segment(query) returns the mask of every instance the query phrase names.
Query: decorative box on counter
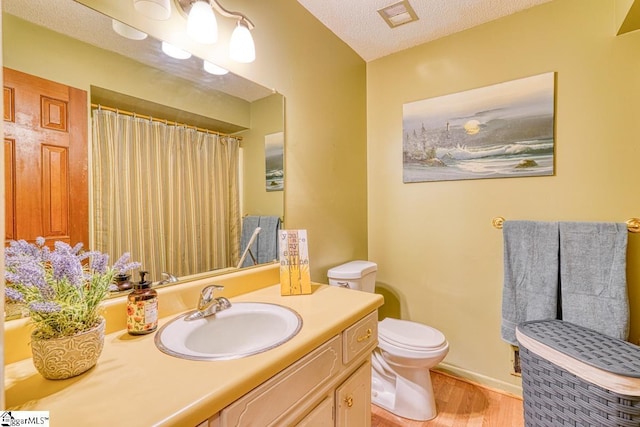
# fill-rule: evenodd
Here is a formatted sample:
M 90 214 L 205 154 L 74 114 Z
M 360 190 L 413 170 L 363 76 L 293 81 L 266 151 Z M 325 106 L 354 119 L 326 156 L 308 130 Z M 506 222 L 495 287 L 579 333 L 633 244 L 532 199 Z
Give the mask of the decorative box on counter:
M 281 295 L 302 295 L 311 293 L 311 287 L 309 263 L 307 236 L 306 230 L 280 230 L 279 258 L 280 266 Z
M 562 320 L 527 321 L 517 326 L 516 334 L 520 347 L 524 404 L 525 425 L 529 427 L 536 426 L 619 426 L 640 427 L 640 347 L 635 345 Z

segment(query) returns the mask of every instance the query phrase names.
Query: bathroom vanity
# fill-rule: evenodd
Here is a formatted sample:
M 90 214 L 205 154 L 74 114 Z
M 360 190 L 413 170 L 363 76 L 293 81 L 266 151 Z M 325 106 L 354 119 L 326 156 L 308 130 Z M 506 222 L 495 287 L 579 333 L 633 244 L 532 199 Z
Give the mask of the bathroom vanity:
M 313 294 L 281 297 L 276 267 L 270 266 L 235 274 L 230 279 L 216 278 L 215 282 L 225 284 L 225 293 L 231 301 L 260 302 L 279 304 L 294 310 L 302 317 L 302 329 L 289 341 L 266 352 L 234 360 L 200 361 L 182 359 L 162 353 L 154 344 L 154 334 L 133 337 L 127 334 L 120 316 L 126 317 L 116 301 L 107 306 L 107 333 L 104 349 L 96 367 L 77 377 L 60 381 L 46 380 L 37 373 L 30 358 L 16 359 L 15 354 L 9 354 L 5 380 L 7 409 L 50 411 L 51 425 L 132 426 L 185 426 L 212 427 L 254 425 L 292 425 L 307 426 L 330 425 L 370 425 L 370 354 L 377 344 L 377 308 L 383 304 L 382 296 L 325 285 L 313 285 Z M 176 290 L 159 290 L 160 327 L 181 313 L 193 308 L 203 284 L 198 283 L 169 298 Z M 6 346 L 21 346 L 20 333 L 8 331 Z
M 376 347 L 377 311 L 374 311 L 353 325 L 349 327 L 249 393 L 237 400 L 207 421 L 202 423 L 199 427 L 218 427 L 252 425 L 341 426 L 365 426 L 370 424 L 371 380 L 370 352 Z

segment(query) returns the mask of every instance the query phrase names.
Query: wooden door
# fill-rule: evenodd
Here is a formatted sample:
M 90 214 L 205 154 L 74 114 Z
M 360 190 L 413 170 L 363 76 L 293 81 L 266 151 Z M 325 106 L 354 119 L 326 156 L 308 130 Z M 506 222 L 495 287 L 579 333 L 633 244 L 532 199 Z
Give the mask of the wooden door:
M 39 236 L 44 237 L 50 247 L 57 239 L 73 245 L 81 242 L 88 246 L 88 228 L 87 95 L 84 91 L 4 67 L 4 110 L 6 241 L 22 239 L 32 242 Z

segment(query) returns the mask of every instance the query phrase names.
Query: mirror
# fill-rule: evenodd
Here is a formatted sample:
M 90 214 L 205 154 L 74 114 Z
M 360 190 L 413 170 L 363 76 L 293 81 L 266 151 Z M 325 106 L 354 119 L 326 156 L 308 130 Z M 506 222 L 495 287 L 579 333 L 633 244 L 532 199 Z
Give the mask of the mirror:
M 266 88 L 232 73 L 222 76 L 207 74 L 202 68 L 202 60 L 194 56 L 188 60 L 182 61 L 167 57 L 160 51 L 160 42 L 150 37 L 140 42 L 124 38 L 112 31 L 112 19 L 73 0 L 56 0 L 54 8 L 49 0 L 10 0 L 3 2 L 3 66 L 87 91 L 89 102 L 196 126 L 242 137 L 240 171 L 240 215 L 283 216 L 284 191 L 268 191 L 265 175 L 266 139 L 275 134 L 284 134 L 284 98 L 274 90 Z M 195 272 L 197 278 L 216 274 L 216 270 Z M 132 73 L 119 73 L 114 70 L 131 69 Z M 227 265 L 223 272 L 235 269 L 236 265 Z M 180 281 L 188 280 L 192 277 L 179 277 Z M 121 61 L 127 65 L 122 67 L 115 63 Z M 162 278 L 153 277 L 155 283 Z

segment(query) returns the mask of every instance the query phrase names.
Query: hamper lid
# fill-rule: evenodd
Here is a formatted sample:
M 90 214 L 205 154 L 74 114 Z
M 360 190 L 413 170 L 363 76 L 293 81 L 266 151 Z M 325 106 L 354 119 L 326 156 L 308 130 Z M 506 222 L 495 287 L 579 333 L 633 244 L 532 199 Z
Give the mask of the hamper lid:
M 559 352 L 574 358 L 584 363 L 608 372 L 627 377 L 640 378 L 640 347 L 631 343 L 605 335 L 593 330 L 561 320 L 526 321 L 517 326 L 518 331 L 527 337 L 539 342 Z
M 328 270 L 327 277 L 334 279 L 358 279 L 363 277 L 367 274 L 371 272 L 377 271 L 377 264 L 369 261 L 352 261 L 332 268 Z

